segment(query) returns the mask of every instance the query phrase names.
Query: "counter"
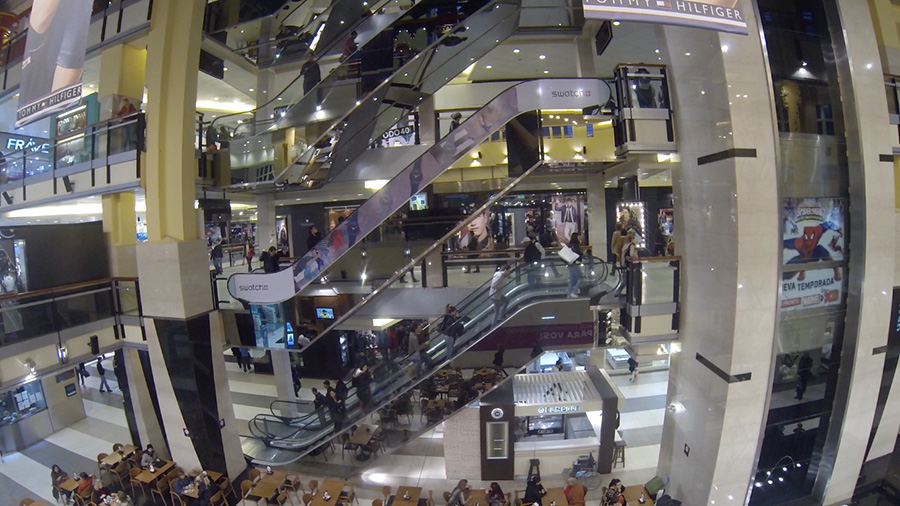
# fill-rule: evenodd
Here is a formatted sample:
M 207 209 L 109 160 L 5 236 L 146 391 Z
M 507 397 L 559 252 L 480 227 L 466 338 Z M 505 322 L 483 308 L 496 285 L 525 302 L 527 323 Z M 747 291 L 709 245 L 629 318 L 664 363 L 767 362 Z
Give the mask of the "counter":
M 6 453 L 9 453 L 22 450 L 41 441 L 49 435 L 53 433 L 53 428 L 49 412 L 46 408 L 33 413 L 28 416 L 19 418 L 13 422 L 5 425 L 0 426 L 0 450 Z

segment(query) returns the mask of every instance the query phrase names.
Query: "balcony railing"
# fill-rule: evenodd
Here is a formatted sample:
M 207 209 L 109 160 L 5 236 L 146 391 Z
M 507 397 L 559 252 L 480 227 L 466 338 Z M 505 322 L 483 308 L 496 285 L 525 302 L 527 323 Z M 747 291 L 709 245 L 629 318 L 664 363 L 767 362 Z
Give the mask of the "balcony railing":
M 57 334 L 64 330 L 112 318 L 117 315 L 140 316 L 139 286 L 136 278 L 111 278 L 69 285 L 50 289 L 0 296 L 0 347 L 12 345 L 50 334 Z

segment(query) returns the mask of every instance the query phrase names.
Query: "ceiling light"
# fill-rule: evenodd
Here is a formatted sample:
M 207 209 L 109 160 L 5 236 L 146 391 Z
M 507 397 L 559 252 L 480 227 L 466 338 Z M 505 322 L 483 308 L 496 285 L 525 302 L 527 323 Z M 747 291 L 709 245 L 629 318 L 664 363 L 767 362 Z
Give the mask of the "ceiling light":
M 487 64 L 485 68 L 489 70 L 493 68 L 492 65 L 489 64 L 488 66 Z
M 658 47 L 655 51 L 656 54 L 659 54 L 660 53 L 660 49 Z
M 544 70 L 543 73 L 545 74 L 549 74 L 549 70 Z
M 727 53 L 729 49 L 729 45 L 725 44 L 724 43 L 721 47 L 721 49 L 723 53 Z
M 513 53 L 516 54 L 520 53 L 520 49 L 519 48 L 515 48 L 514 50 L 513 48 Z
M 687 57 L 691 56 L 691 53 L 690 52 L 686 52 L 685 54 L 684 52 L 685 56 L 689 56 Z
M 253 92 L 256 90 L 253 88 L 249 88 L 249 92 Z
M 539 54 L 539 59 L 543 60 L 546 59 L 546 55 L 542 54 L 540 56 Z
M 540 319 L 545 320 L 551 320 L 555 319 L 555 316 L 544 316 Z
M 621 22 L 618 20 L 614 20 L 616 21 L 613 21 L 612 25 L 615 26 L 620 26 Z
M 364 182 L 364 188 L 371 190 L 378 190 L 384 187 L 389 181 L 385 179 L 380 179 L 378 180 L 370 180 Z
M 223 71 L 228 71 L 228 68 L 227 67 L 223 67 Z
M 808 62 L 804 61 L 802 63 L 802 67 L 806 67 L 808 66 Z

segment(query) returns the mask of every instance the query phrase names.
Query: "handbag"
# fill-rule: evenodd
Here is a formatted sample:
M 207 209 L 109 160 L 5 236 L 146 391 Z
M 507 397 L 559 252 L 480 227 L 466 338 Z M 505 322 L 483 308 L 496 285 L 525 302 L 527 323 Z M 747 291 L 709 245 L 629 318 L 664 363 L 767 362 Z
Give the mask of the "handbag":
M 572 250 L 568 245 L 564 245 L 566 246 L 562 246 L 558 253 L 561 259 L 566 263 L 570 265 L 575 263 L 578 259 L 579 255 Z

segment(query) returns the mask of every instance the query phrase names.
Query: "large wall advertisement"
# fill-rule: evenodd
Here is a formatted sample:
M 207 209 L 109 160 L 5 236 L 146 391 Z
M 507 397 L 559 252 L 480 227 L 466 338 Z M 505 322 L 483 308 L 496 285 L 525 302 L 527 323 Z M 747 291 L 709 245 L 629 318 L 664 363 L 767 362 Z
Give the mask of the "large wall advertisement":
M 783 263 L 785 267 L 781 299 L 781 307 L 783 311 L 838 305 L 841 301 L 843 270 L 837 263 L 844 260 L 844 239 L 843 230 L 846 213 L 843 200 L 834 198 L 807 198 L 803 199 L 785 199 L 783 211 Z M 809 269 L 797 270 L 798 265 L 809 266 Z M 832 264 L 824 267 L 822 263 Z
M 683 0 L 582 0 L 585 18 L 627 20 L 645 22 L 653 22 L 719 30 L 747 35 L 748 30 L 741 6 L 743 0 L 706 0 L 702 2 Z
M 34 0 L 30 14 L 22 72 L 19 101 L 15 126 L 18 128 L 79 103 L 82 95 L 82 76 L 93 0 Z

